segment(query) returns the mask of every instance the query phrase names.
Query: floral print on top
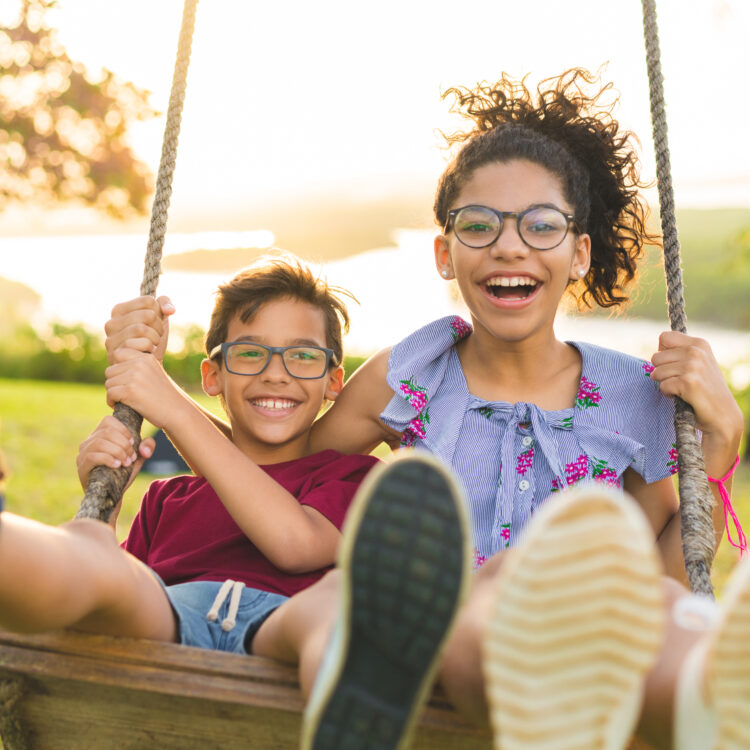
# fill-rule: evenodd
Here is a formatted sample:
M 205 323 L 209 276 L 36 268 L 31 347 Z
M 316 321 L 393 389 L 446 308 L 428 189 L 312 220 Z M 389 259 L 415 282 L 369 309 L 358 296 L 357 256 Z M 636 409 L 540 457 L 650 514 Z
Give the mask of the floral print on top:
M 415 445 L 416 441 L 426 438 L 425 426 L 429 423 L 429 410 L 425 408 L 427 401 L 427 393 L 426 389 L 413 382 L 413 378 L 400 381 L 400 390 L 406 400 L 412 407 L 417 412 L 417 416 L 412 419 L 402 433 L 401 446 L 408 447 Z
M 531 403 L 489 402 L 470 394 L 454 344 L 471 333 L 470 325 L 455 315 L 432 322 L 392 347 L 387 380 L 395 394 L 381 415 L 383 423 L 403 433 L 402 444 L 433 452 L 453 467 L 467 492 L 476 551 L 474 561 L 477 567 L 497 551 L 516 544 L 534 510 L 573 484 L 593 480 L 617 487 L 622 486 L 622 475 L 629 466 L 651 484 L 677 471 L 674 451 L 673 402 L 654 388 L 643 360 L 591 344 L 568 342 L 581 354 L 582 370 L 575 401 L 569 408 L 548 412 Z

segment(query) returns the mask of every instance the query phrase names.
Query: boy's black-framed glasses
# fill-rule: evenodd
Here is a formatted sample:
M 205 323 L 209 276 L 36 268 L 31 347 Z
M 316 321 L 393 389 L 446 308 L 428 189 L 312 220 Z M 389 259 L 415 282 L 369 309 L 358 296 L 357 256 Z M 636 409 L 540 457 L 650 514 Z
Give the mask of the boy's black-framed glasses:
M 468 205 L 450 211 L 443 231 L 446 235 L 452 228 L 458 240 L 468 247 L 476 249 L 486 248 L 495 243 L 501 234 L 506 218 L 515 218 L 518 233 L 522 241 L 532 249 L 543 250 L 553 249 L 562 243 L 572 223 L 578 232 L 579 227 L 573 215 L 568 214 L 553 206 L 541 205 L 534 205 L 520 212 L 500 211 L 483 205 Z
M 214 347 L 209 354 L 210 360 L 221 353 L 227 371 L 234 374 L 250 376 L 262 373 L 268 366 L 274 354 L 279 354 L 289 376 L 300 379 L 319 379 L 326 374 L 334 354 L 332 349 L 317 346 L 299 345 L 280 347 L 272 347 L 253 342 L 243 341 L 225 342 Z

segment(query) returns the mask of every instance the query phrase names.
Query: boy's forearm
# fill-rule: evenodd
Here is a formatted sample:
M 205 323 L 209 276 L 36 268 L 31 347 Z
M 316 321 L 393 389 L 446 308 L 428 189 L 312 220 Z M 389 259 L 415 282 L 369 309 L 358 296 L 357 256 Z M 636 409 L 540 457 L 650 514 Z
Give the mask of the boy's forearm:
M 175 446 L 193 473 L 199 476 L 203 476 L 202 472 L 198 467 L 198 462 L 192 452 L 188 452 L 189 446 L 183 444 L 178 434 L 174 434 L 165 426 L 164 431 Z M 185 394 L 185 395 L 193 404 L 223 435 L 226 439 L 231 440 L 232 434 L 230 425 L 211 412 Z

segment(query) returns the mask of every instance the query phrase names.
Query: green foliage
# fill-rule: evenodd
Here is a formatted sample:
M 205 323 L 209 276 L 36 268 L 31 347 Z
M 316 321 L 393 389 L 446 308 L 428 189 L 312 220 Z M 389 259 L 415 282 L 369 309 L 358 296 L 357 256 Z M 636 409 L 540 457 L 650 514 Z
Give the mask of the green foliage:
M 14 378 L 30 380 L 63 381 L 81 383 L 103 384 L 108 361 L 102 338 L 90 332 L 82 324 L 68 325 L 54 322 L 48 334 L 42 336 L 28 323 L 19 323 L 8 335 L 0 338 L 0 378 Z M 200 364 L 204 357 L 203 347 L 204 331 L 200 326 L 192 325 L 182 333 L 183 348 L 178 352 L 168 351 L 164 359 L 165 369 L 178 384 L 189 390 L 201 390 Z M 344 359 L 345 374 L 347 378 L 365 361 L 364 357 L 351 356 Z
M 365 357 L 353 356 L 348 356 L 344 355 L 344 360 L 345 380 L 347 380 L 366 359 Z
M 0 346 L 0 377 L 26 378 L 55 381 L 68 381 L 88 383 L 103 383 L 105 369 L 107 365 L 106 353 L 101 339 L 91 333 L 80 324 L 70 326 L 55 322 L 47 338 L 42 338 L 30 324 L 20 324 Z
M 83 493 L 78 481 L 75 461 L 80 444 L 110 410 L 106 403 L 104 386 L 0 379 L 0 446 L 5 453 L 9 474 L 6 490 L 8 509 L 28 517 L 54 524 L 69 520 L 77 511 Z M 154 477 L 145 474 L 138 477 L 126 493 L 118 524 L 118 537 L 123 538 L 139 506 L 141 497 Z M 219 403 L 201 394 L 195 396 L 204 407 L 221 414 Z M 153 434 L 154 428 L 146 422 L 142 431 L 143 435 Z
M 81 64 L 71 59 L 44 17 L 56 0 L 20 0 L 17 20 L 0 31 L 0 67 L 3 71 L 3 87 L 0 96 L 0 164 L 4 173 L 0 185 L 0 210 L 11 201 L 46 203 L 78 199 L 117 218 L 145 212 L 152 189 L 152 181 L 148 168 L 135 157 L 127 143 L 126 133 L 132 122 L 156 115 L 148 103 L 148 92 L 120 79 L 106 69 L 96 78 Z
M 750 209 L 731 209 L 689 210 L 679 211 L 677 216 L 681 247 L 683 283 L 688 322 L 697 321 L 738 329 L 747 329 L 750 325 L 750 232 Z M 666 288 L 660 250 L 651 248 L 640 266 L 638 282 L 628 314 L 659 320 L 667 320 Z

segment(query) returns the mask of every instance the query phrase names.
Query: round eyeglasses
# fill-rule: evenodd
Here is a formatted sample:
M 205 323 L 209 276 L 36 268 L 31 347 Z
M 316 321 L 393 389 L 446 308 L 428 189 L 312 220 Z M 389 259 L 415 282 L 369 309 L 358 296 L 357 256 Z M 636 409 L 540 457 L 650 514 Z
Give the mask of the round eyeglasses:
M 258 375 L 267 368 L 274 354 L 279 354 L 289 376 L 300 379 L 318 379 L 325 376 L 334 353 L 332 349 L 314 346 L 301 346 L 271 347 L 252 342 L 240 341 L 238 342 L 225 342 L 214 347 L 208 355 L 211 360 L 221 352 L 227 372 L 240 375 Z
M 482 205 L 468 205 L 450 211 L 443 231 L 446 235 L 452 227 L 458 240 L 466 246 L 477 249 L 488 247 L 497 241 L 502 231 L 506 218 L 515 218 L 518 233 L 522 241 L 529 247 L 539 250 L 555 249 L 565 238 L 572 223 L 578 232 L 579 228 L 573 215 L 567 214 L 552 206 L 532 206 L 520 212 L 500 211 Z

